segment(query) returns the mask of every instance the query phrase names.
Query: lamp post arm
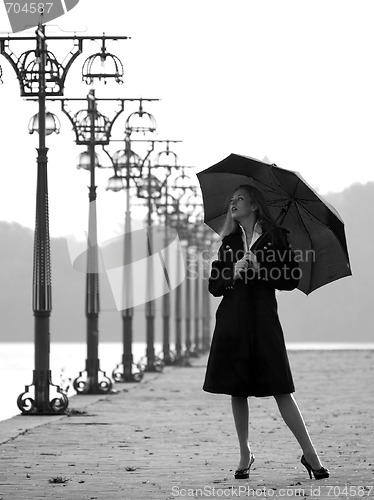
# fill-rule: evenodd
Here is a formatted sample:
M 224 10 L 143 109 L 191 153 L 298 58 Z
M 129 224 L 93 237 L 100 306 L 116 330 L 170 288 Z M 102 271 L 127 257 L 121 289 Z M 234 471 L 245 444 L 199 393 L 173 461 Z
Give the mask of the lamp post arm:
M 82 39 L 76 39 L 78 40 L 74 40 L 74 45 L 73 49 L 69 52 L 70 57 L 68 61 L 65 66 L 65 67 L 61 65 L 63 69 L 61 77 L 62 89 L 64 88 L 66 77 L 69 70 L 76 58 L 82 53 L 83 49 L 83 44 Z
M 12 67 L 15 72 L 20 86 L 21 93 L 21 95 L 23 90 L 22 81 L 22 75 L 18 67 L 18 62 L 19 60 L 11 50 L 9 47 L 9 39 L 0 39 L 0 49 L 1 53 L 8 61 Z
M 114 116 L 110 121 L 110 123 L 107 131 L 107 135 L 108 139 L 110 139 L 113 126 L 118 117 L 124 110 L 124 105 L 125 99 L 121 99 L 120 101 L 119 99 L 120 105 L 119 109 L 115 112 Z
M 76 137 L 76 142 L 80 141 L 79 140 L 79 137 L 77 127 L 76 129 L 76 124 L 73 118 L 68 111 L 66 107 L 67 101 L 70 99 L 61 99 L 61 109 L 63 113 L 67 116 L 72 125 L 72 127 Z
M 151 142 L 151 146 L 148 150 L 146 156 L 143 158 L 140 169 L 142 170 L 151 153 L 154 151 L 155 145 L 155 141 L 149 141 Z M 151 172 L 150 168 L 151 168 L 149 165 L 148 173 L 149 179 L 150 177 Z
M 103 35 L 81 36 L 73 35 L 75 36 L 55 36 L 45 35 L 45 40 L 66 40 L 64 41 L 72 40 L 76 40 L 80 41 L 87 40 L 93 41 L 98 40 L 109 40 L 116 41 L 120 40 L 131 39 L 131 37 L 125 36 L 108 36 L 104 34 Z M 0 40 L 16 40 L 20 41 L 31 40 L 35 40 L 35 36 L 10 36 L 9 33 L 7 37 L 0 37 Z
M 109 167 L 110 168 L 114 167 L 113 168 L 115 169 L 116 172 L 117 168 L 116 165 L 115 165 L 112 157 L 108 150 L 105 147 L 105 145 L 102 145 L 102 149 L 104 152 L 108 157 L 109 158 L 112 165 L 112 167 Z M 104 167 L 107 168 L 109 168 L 108 167 Z
M 148 101 L 157 101 L 160 99 L 146 98 L 98 98 L 94 97 L 96 102 L 117 102 L 119 105 L 118 109 L 114 112 L 114 116 L 109 120 L 109 124 L 107 129 L 105 133 L 107 137 L 108 141 L 111 140 L 111 134 L 113 126 L 117 119 L 124 110 L 125 104 L 127 102 L 131 102 L 143 100 Z M 88 98 L 65 98 L 53 97 L 48 99 L 48 101 L 61 101 L 61 108 L 62 112 L 66 115 L 71 123 L 76 136 L 76 142 L 79 143 L 80 141 L 77 123 L 71 115 L 67 108 L 67 103 L 73 101 L 87 101 Z M 155 141 L 152 141 L 152 145 L 151 149 L 147 152 L 147 156 L 144 158 L 143 165 L 148 158 L 150 154 L 154 149 L 154 145 Z M 122 138 L 119 142 L 123 142 Z M 116 142 L 114 139 L 112 142 Z M 33 98 L 29 100 L 34 100 Z

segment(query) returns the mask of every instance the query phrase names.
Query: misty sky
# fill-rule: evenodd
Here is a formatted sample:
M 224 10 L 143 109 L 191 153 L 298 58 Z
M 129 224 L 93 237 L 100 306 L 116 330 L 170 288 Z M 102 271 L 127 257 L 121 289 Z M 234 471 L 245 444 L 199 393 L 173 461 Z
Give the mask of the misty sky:
M 374 74 L 372 61 L 374 5 L 372 1 L 246 0 L 177 0 L 81 0 L 69 14 L 51 23 L 50 33 L 72 30 L 85 34 L 129 35 L 131 40 L 111 44 L 108 49 L 120 57 L 125 67 L 125 85 L 96 86 L 97 97 L 150 97 L 162 99 L 144 108 L 155 116 L 158 124 L 158 138 L 184 140 L 175 149 L 181 164 L 194 166 L 195 173 L 208 167 L 233 152 L 261 159 L 265 156 L 280 167 L 299 171 L 308 182 L 322 193 L 341 190 L 355 182 L 374 181 L 373 156 Z M 22 101 L 14 73 L 5 58 L 0 57 L 4 84 L 0 86 L 0 133 L 2 146 L 0 152 L 0 218 L 34 228 L 37 134 L 28 135 L 29 118 L 37 112 L 37 103 Z M 82 239 L 87 228 L 89 173 L 76 170 L 76 158 L 84 148 L 76 146 L 70 124 L 55 103 L 47 106 L 61 118 L 61 134 L 48 138 L 49 159 L 50 231 L 55 237 L 70 234 Z M 109 238 L 120 231 L 125 207 L 125 194 L 105 192 L 109 170 L 97 174 L 98 194 L 99 238 Z M 90 88 L 80 82 L 81 67 L 86 57 L 100 48 L 89 42 L 67 76 L 65 97 L 85 97 Z M 130 105 L 113 130 L 113 138 L 122 139 L 124 120 L 133 109 Z M 51 44 L 47 47 L 62 59 L 71 47 Z M 2 4 L 0 10 L 0 31 L 9 28 Z M 112 152 L 120 148 L 118 143 L 110 147 Z M 15 43 L 11 48 L 16 54 L 19 48 Z

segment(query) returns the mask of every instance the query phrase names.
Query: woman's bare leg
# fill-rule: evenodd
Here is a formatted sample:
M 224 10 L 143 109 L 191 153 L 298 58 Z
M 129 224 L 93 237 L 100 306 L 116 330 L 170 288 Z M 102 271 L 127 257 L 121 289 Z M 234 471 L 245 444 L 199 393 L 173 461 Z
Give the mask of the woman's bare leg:
M 248 467 L 249 462 L 251 453 L 249 441 L 249 410 L 248 401 L 246 397 L 236 397 L 232 396 L 231 399 L 232 410 L 236 429 L 239 443 L 240 451 L 240 461 L 238 467 L 240 469 L 244 469 Z
M 306 460 L 311 465 L 313 469 L 320 469 L 322 465 L 310 437 L 301 413 L 299 408 L 292 394 L 283 394 L 274 396 L 281 414 L 285 422 L 297 440 L 301 447 Z

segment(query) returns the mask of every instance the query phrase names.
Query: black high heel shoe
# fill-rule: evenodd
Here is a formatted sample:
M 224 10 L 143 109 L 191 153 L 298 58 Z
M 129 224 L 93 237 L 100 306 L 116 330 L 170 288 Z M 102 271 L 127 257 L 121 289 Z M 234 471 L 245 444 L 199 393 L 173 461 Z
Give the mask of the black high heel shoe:
M 318 469 L 313 469 L 309 463 L 308 463 L 305 458 L 302 454 L 301 461 L 301 462 L 307 470 L 311 480 L 312 478 L 312 472 L 316 480 L 327 478 L 330 476 L 329 470 L 323 467 L 317 470 Z
M 255 457 L 251 452 L 251 455 L 248 467 L 244 469 L 237 469 L 235 472 L 235 476 L 234 474 L 235 479 L 248 479 L 249 477 L 249 475 L 250 469 L 255 459 Z

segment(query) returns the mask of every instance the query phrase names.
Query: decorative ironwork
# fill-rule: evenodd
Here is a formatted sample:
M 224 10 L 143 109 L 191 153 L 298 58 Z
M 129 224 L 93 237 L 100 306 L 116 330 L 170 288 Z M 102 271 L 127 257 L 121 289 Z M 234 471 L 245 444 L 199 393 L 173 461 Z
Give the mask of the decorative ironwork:
M 125 99 L 98 99 L 108 101 L 116 101 L 120 103 L 120 107 L 116 110 L 112 119 L 110 119 L 100 113 L 97 109 L 97 100 L 94 89 L 90 89 L 86 99 L 88 108 L 80 110 L 73 115 L 68 109 L 68 102 L 75 101 L 80 101 L 84 99 L 61 99 L 61 109 L 71 122 L 76 137 L 75 142 L 79 145 L 90 145 L 94 139 L 95 145 L 108 145 L 110 140 L 112 127 L 119 115 L 123 112 Z
M 152 362 L 150 362 L 150 357 L 146 355 L 146 356 L 141 358 L 138 364 L 138 367 L 144 372 L 162 372 L 165 365 L 164 360 L 160 357 L 158 355 L 154 355 L 152 358 Z
M 129 262 L 132 262 L 132 237 L 130 207 L 130 194 L 131 182 L 132 180 L 135 184 L 142 175 L 142 169 L 143 163 L 139 155 L 132 151 L 131 146 L 130 135 L 126 135 L 125 140 L 125 148 L 116 152 L 112 156 L 103 148 L 112 161 L 114 172 L 114 176 L 109 179 L 107 189 L 117 192 L 126 188 L 127 192 L 126 199 L 126 209 L 124 239 L 124 254 Z M 123 276 L 124 298 L 126 302 L 122 310 L 123 336 L 123 346 L 122 363 L 118 364 L 111 374 L 116 382 L 141 382 L 144 373 L 138 365 L 134 364 L 132 351 L 133 327 L 133 308 L 132 303 L 133 275 L 131 266 L 123 265 Z M 125 169 L 125 175 L 118 175 L 121 171 Z M 124 178 L 126 181 L 126 187 L 123 182 Z
M 82 101 L 78 98 L 66 99 L 54 99 L 61 101 L 62 110 L 72 123 L 76 138 L 76 143 L 88 145 L 88 150 L 79 156 L 79 167 L 90 171 L 89 202 L 90 201 L 87 259 L 86 290 L 87 346 L 86 374 L 85 378 L 80 374 L 74 382 L 77 389 L 83 394 L 101 393 L 107 389 L 105 380 L 109 380 L 99 367 L 98 350 L 98 342 L 99 334 L 98 319 L 100 310 L 99 295 L 99 280 L 96 226 L 96 203 L 95 168 L 100 166 L 95 150 L 96 145 L 102 145 L 104 152 L 110 156 L 103 146 L 109 143 L 114 122 L 123 110 L 125 101 L 139 101 L 139 99 L 96 99 L 95 92 L 92 88 L 87 95 L 87 108 L 74 114 L 70 113 L 67 108 L 67 103 L 73 101 Z M 138 164 L 139 158 L 128 147 L 127 142 L 124 152 L 127 157 L 124 162 L 122 152 L 118 153 L 114 160 L 111 158 L 116 174 L 110 179 L 108 188 L 117 191 L 123 189 L 122 176 L 118 176 L 118 170 L 122 169 L 130 159 L 131 164 Z M 114 117 L 110 120 L 99 113 L 97 109 L 97 101 L 115 101 L 119 105 L 115 112 Z M 104 384 L 98 380 L 97 370 L 104 374 Z
M 47 148 L 39 148 L 37 161 L 38 163 L 38 177 L 36 201 L 36 211 L 34 241 L 33 276 L 33 309 L 34 313 L 50 313 L 52 309 L 51 284 L 51 268 L 50 247 L 49 224 L 48 192 L 47 185 Z
M 143 179 L 138 183 L 137 188 L 137 197 L 147 199 L 149 198 L 154 200 L 161 197 L 161 190 L 162 184 L 160 180 L 155 175 L 151 174 L 147 178 Z
M 18 397 L 18 406 L 24 414 L 52 414 L 63 413 L 67 406 L 67 398 L 58 386 L 51 384 L 51 373 L 49 369 L 50 341 L 50 331 L 49 324 L 52 302 L 48 197 L 46 136 L 48 132 L 48 122 L 46 125 L 46 99 L 63 95 L 64 85 L 67 73 L 76 57 L 82 52 L 83 39 L 95 40 L 99 38 L 103 40 L 103 47 L 105 37 L 47 37 L 45 33 L 45 26 L 40 22 L 33 37 L 24 36 L 0 38 L 0 52 L 8 61 L 14 70 L 20 86 L 21 96 L 37 99 L 39 108 L 38 119 L 39 142 L 37 164 L 36 214 L 33 262 L 33 285 L 32 304 L 35 320 L 35 367 L 33 381 L 35 387 L 34 396 L 29 395 L 28 386 L 25 387 L 26 391 Z M 73 42 L 73 47 L 65 59 L 65 66 L 59 63 L 53 53 L 47 50 L 47 40 L 61 40 Z M 36 49 L 23 52 L 18 58 L 10 48 L 10 43 L 17 41 L 24 43 L 31 40 L 36 43 Z M 49 400 L 50 385 L 54 387 L 62 396 Z M 95 319 L 91 319 L 96 332 L 97 331 Z M 128 37 L 117 37 L 114 39 L 125 39 Z M 108 385 L 104 380 L 104 388 Z
M 109 40 L 126 40 L 127 36 L 78 36 L 71 37 L 61 36 L 46 36 L 44 25 L 39 24 L 36 33 L 36 49 L 23 52 L 19 57 L 11 51 L 10 44 L 16 41 L 35 41 L 35 37 L 19 36 L 0 38 L 0 49 L 1 53 L 13 67 L 18 79 L 22 97 L 38 97 L 40 92 L 38 73 L 42 52 L 45 59 L 46 86 L 45 91 L 46 96 L 63 96 L 64 87 L 67 74 L 75 59 L 82 53 L 84 40 L 94 41 L 102 39 L 102 47 L 101 52 L 86 60 L 89 72 L 83 75 L 86 82 L 90 85 L 94 79 L 113 78 L 119 83 L 123 83 L 123 67 L 119 58 L 106 51 L 105 42 Z M 64 64 L 59 63 L 53 53 L 47 50 L 46 41 L 66 41 L 73 42 L 73 46 L 64 59 Z M 92 71 L 96 60 L 100 65 L 109 61 L 113 68 L 112 72 Z
M 85 62 L 82 69 L 82 80 L 86 83 L 90 85 L 92 84 L 94 79 L 103 80 L 105 84 L 108 78 L 114 78 L 117 83 L 122 84 L 123 80 L 124 71 L 122 63 L 118 57 L 106 51 L 106 40 L 104 35 L 102 38 L 102 44 L 101 51 L 88 57 Z M 109 70 L 107 66 L 111 66 Z
M 120 169 L 129 168 L 132 170 L 131 175 L 132 179 L 134 176 L 133 170 L 137 167 L 141 167 L 142 161 L 139 155 L 132 151 L 130 147 L 125 147 L 127 148 L 119 150 L 114 153 L 112 158 L 114 167 Z M 142 176 L 140 170 L 135 176 L 140 178 Z
M 169 169 L 170 172 L 172 167 L 177 168 L 178 168 L 178 157 L 176 153 L 170 150 L 169 143 L 169 141 L 166 141 L 166 149 L 157 154 L 155 160 L 155 165 L 158 167 L 165 167 Z M 164 158 L 166 158 L 165 163 L 164 162 Z M 170 158 L 172 158 L 172 161 L 170 161 Z
M 190 366 L 190 364 L 188 360 L 186 355 L 178 357 L 177 352 L 170 349 L 168 350 L 163 349 L 163 350 L 158 356 L 162 359 L 165 366 L 175 365 L 184 366 Z
M 68 406 L 68 399 L 66 395 L 59 386 L 52 384 L 51 377 L 51 371 L 41 371 L 33 370 L 33 380 L 31 385 L 25 387 L 25 391 L 18 396 L 17 401 L 17 405 L 23 414 L 33 415 L 34 414 L 54 415 L 59 414 L 64 414 Z M 40 398 L 40 394 L 38 394 L 38 386 L 43 387 L 54 387 L 58 395 L 50 401 L 49 393 L 47 397 Z M 30 389 L 33 385 L 36 389 L 31 392 Z
M 112 377 L 116 383 L 135 382 L 141 382 L 144 376 L 144 371 L 139 363 L 132 363 L 131 366 L 123 362 L 118 364 L 117 364 L 112 373 Z
M 38 97 L 40 90 L 39 77 L 41 54 L 40 43 L 35 50 L 29 50 L 21 54 L 18 58 L 9 47 L 9 43 L 12 39 L 4 39 L 0 39 L 1 52 L 10 63 L 15 71 L 19 82 L 22 97 Z M 45 91 L 46 95 L 55 96 L 59 96 L 63 95 L 64 86 L 67 73 L 71 65 L 76 58 L 82 51 L 82 39 L 74 39 L 74 45 L 68 56 L 69 58 L 65 66 L 59 63 L 53 53 L 44 48 L 45 66 Z M 45 38 L 44 31 L 38 27 L 37 34 L 39 41 L 42 39 L 45 47 Z M 14 37 L 13 39 L 23 40 L 19 37 Z
M 158 210 L 165 218 L 165 226 L 174 228 L 182 240 L 188 238 L 192 228 L 187 226 L 190 211 L 188 195 L 192 196 L 195 191 L 191 178 L 184 173 L 187 167 L 181 166 L 180 169 L 183 173 L 172 179 L 170 175 L 163 186 L 164 190 L 163 195 L 158 204 Z M 174 304 L 175 310 L 175 353 L 172 364 L 184 366 L 190 366 L 191 346 L 191 333 L 190 308 L 189 297 L 191 284 L 188 275 L 190 267 L 188 260 L 188 254 L 185 257 L 187 264 L 185 270 L 187 278 L 183 281 L 186 288 L 185 298 L 186 302 L 185 345 L 186 349 L 183 352 L 182 341 L 182 284 L 175 289 L 175 300 Z M 176 275 L 180 276 L 182 262 L 179 252 L 176 259 Z M 168 189 L 173 190 L 173 195 L 168 194 Z M 187 210 L 181 211 L 182 206 Z
M 72 120 L 75 125 L 74 129 L 77 137 L 76 144 L 89 144 L 91 140 L 92 120 L 94 121 L 94 129 L 95 137 L 94 135 L 95 144 L 109 144 L 109 138 L 110 120 L 96 109 L 93 114 L 91 110 L 80 110 L 73 116 Z
M 107 393 L 111 392 L 112 388 L 112 380 L 107 376 L 105 372 L 100 369 L 99 364 L 99 360 L 93 360 L 86 359 L 86 370 L 79 372 L 79 376 L 73 381 L 73 386 L 75 390 L 78 394 L 94 394 Z M 95 364 L 95 366 L 91 365 Z

